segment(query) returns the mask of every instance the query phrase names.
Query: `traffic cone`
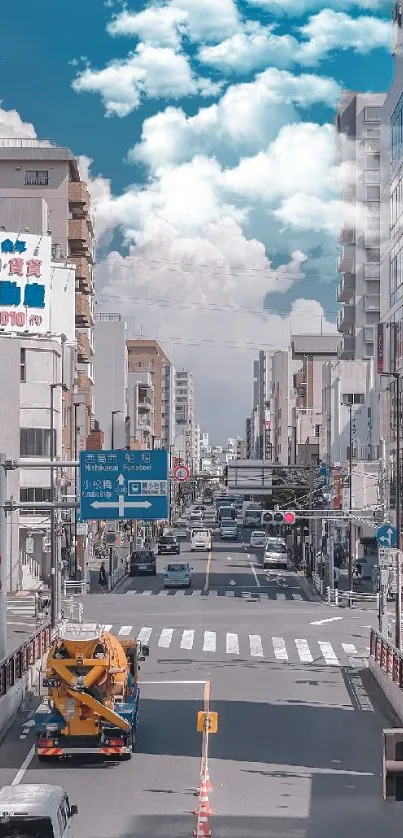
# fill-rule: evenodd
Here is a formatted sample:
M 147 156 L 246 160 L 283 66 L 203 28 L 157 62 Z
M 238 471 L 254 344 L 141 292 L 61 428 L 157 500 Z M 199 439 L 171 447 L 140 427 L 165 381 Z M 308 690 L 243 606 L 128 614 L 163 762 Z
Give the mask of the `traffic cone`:
M 204 775 L 204 780 L 206 788 L 208 792 L 212 792 L 213 789 L 212 784 L 210 780 L 209 770 L 207 761 L 206 760 Z
M 211 814 L 211 808 L 209 802 L 208 794 L 206 786 L 203 779 L 201 786 L 198 802 L 195 812 L 196 815 L 207 815 L 207 816 Z
M 193 834 L 195 838 L 211 838 L 212 833 L 208 823 L 208 819 L 206 815 L 198 815 L 196 830 L 194 830 Z

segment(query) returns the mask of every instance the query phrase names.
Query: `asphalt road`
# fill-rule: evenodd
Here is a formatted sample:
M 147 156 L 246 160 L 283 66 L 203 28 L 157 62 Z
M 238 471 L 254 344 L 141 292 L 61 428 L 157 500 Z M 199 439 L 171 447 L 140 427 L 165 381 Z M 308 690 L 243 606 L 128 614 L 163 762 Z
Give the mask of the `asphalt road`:
M 13 781 L 62 783 L 81 811 L 76 821 L 77 838 L 164 838 L 192 836 L 195 825 L 195 789 L 199 778 L 201 743 L 196 727 L 196 712 L 202 708 L 205 682 L 211 682 L 211 708 L 219 713 L 219 732 L 210 738 L 211 824 L 213 838 L 337 838 L 355 833 L 377 838 L 381 831 L 400 835 L 402 814 L 398 805 L 385 805 L 381 798 L 381 731 L 395 722 L 364 665 L 368 642 L 367 613 L 340 613 L 335 609 L 309 599 L 301 579 L 290 571 L 268 582 L 256 555 L 241 544 L 214 544 L 212 556 L 181 553 L 195 566 L 193 594 L 161 594 L 161 579 L 130 578 L 115 594 L 90 596 L 85 599 L 85 619 L 99 621 L 121 635 L 149 631 L 150 658 L 142 665 L 142 703 L 136 755 L 126 764 L 66 761 L 47 768 L 29 756 L 33 741 L 29 720 L 30 710 L 15 723 L 0 751 L 0 784 Z M 260 586 L 271 595 L 262 599 L 224 595 L 234 589 L 248 594 Z M 299 593 L 302 599 L 292 599 L 291 592 Z M 277 600 L 278 589 L 287 596 Z M 166 559 L 159 559 L 160 570 Z

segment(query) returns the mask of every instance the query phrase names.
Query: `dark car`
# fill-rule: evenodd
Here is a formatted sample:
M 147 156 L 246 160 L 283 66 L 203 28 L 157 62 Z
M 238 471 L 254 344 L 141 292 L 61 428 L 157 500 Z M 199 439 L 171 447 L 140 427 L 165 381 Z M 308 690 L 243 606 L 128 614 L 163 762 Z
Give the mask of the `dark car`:
M 180 545 L 178 540 L 176 536 L 172 535 L 164 535 L 159 538 L 158 544 L 158 555 L 165 554 L 180 554 Z
M 134 551 L 130 556 L 130 576 L 139 575 L 143 573 L 147 573 L 152 575 L 156 575 L 156 557 L 153 551 L 148 550 Z

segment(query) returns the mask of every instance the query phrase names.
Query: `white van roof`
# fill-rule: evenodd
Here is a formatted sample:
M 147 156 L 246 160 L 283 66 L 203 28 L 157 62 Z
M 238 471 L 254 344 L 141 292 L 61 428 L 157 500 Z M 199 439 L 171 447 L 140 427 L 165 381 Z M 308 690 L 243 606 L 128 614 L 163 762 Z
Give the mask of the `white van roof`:
M 4 811 L 13 814 L 23 814 L 47 816 L 51 813 L 54 808 L 58 807 L 65 793 L 63 787 L 47 784 L 21 784 L 13 786 L 5 786 L 0 789 L 0 817 Z

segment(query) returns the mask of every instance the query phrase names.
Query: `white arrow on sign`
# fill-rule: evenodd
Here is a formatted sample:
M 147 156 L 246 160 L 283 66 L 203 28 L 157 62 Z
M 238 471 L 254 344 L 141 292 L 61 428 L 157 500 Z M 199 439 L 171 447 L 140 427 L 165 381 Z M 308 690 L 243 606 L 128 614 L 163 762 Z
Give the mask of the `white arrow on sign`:
M 386 535 L 379 538 L 379 541 L 386 544 L 390 547 L 391 547 L 392 539 L 393 533 L 394 535 L 394 530 L 391 528 L 389 528 Z
M 235 586 L 236 584 L 235 580 L 231 579 L 229 583 L 231 586 Z
M 118 501 L 114 502 L 107 501 L 109 502 L 96 501 L 91 504 L 92 507 L 96 509 L 107 509 L 114 508 L 118 509 L 118 513 L 119 517 L 123 517 L 126 508 L 141 508 L 145 509 L 149 508 L 152 504 L 147 501 L 138 502 L 126 501 L 124 495 L 120 495 Z
M 123 474 L 120 474 L 118 477 L 117 481 L 119 485 L 120 486 L 124 486 L 125 483 L 125 479 Z
M 309 623 L 312 625 L 322 625 L 326 623 L 329 623 L 334 621 L 338 621 L 344 619 L 341 617 L 332 617 L 334 618 L 330 618 L 317 621 Z

